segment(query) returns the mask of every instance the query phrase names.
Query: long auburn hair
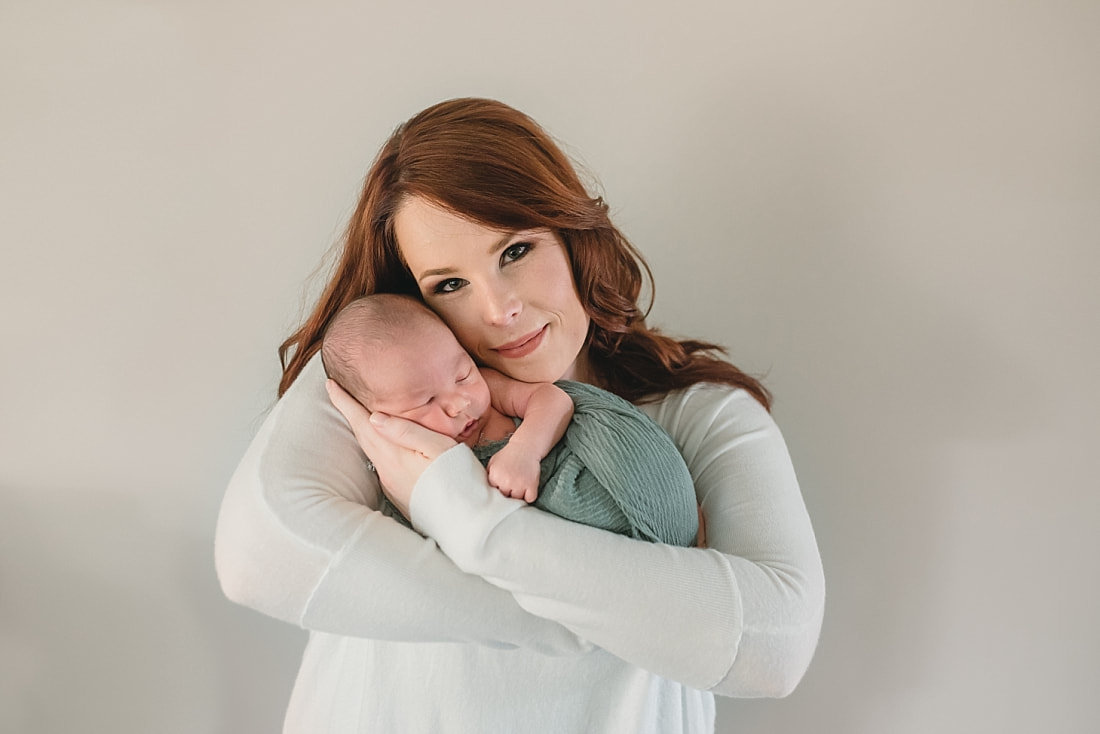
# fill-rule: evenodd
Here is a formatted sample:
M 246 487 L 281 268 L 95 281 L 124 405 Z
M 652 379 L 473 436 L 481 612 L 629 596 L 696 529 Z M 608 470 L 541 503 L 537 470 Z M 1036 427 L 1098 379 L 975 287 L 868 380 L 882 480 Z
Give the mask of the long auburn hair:
M 283 369 L 278 395 L 283 395 L 319 348 L 325 329 L 339 310 L 360 296 L 378 292 L 404 293 L 420 297 L 418 286 L 402 260 L 394 232 L 394 214 L 407 197 L 423 197 L 487 228 L 506 230 L 548 228 L 560 237 L 568 253 L 579 298 L 591 321 L 586 345 L 589 363 L 600 386 L 636 403 L 703 381 L 744 388 L 767 408 L 771 396 L 761 383 L 719 356 L 724 350 L 716 344 L 694 340 L 677 340 L 647 326 L 638 302 L 645 276 L 653 296 L 652 274 L 644 259 L 611 222 L 604 199 L 589 195 L 568 158 L 534 120 L 499 101 L 462 97 L 430 106 L 397 128 L 381 149 L 367 174 L 359 202 L 348 226 L 341 253 L 332 276 L 313 311 L 278 350 Z

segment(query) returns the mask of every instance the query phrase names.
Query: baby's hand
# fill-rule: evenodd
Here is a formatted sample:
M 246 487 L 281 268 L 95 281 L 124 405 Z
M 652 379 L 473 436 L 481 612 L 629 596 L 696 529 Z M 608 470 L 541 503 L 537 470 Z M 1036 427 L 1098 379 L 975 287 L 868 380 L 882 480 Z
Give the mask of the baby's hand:
M 509 450 L 511 446 L 506 446 L 490 459 L 488 466 L 488 479 L 491 484 L 506 496 L 523 500 L 529 503 L 533 502 L 537 496 L 540 470 L 540 462 L 520 450 Z

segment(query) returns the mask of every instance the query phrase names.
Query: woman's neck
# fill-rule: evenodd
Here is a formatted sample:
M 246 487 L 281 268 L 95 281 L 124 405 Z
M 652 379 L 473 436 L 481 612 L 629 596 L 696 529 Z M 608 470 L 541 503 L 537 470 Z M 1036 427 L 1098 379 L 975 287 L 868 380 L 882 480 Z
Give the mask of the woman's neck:
M 588 351 L 585 349 L 580 352 L 568 373 L 560 378 L 577 382 L 582 382 L 595 385 L 599 388 L 599 383 L 591 367 L 588 357 Z

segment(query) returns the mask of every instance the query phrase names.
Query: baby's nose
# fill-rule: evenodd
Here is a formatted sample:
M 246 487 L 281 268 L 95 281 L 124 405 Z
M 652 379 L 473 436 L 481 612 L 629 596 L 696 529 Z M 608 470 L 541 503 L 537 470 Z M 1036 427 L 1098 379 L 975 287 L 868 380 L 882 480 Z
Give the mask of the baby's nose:
M 462 394 L 455 394 L 449 399 L 447 407 L 447 412 L 450 417 L 455 417 L 463 411 L 470 405 L 470 401 L 468 397 Z

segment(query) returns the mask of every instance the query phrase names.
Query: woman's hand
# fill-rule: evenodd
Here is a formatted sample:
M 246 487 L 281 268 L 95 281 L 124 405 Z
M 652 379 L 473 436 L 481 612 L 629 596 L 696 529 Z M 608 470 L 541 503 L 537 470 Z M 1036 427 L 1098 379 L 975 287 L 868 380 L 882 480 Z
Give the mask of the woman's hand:
M 331 401 L 348 422 L 359 444 L 375 468 L 385 494 L 405 517 L 409 517 L 409 505 L 414 486 L 422 473 L 433 460 L 456 444 L 452 438 L 432 431 L 406 419 L 368 411 L 330 378 L 325 385 Z

